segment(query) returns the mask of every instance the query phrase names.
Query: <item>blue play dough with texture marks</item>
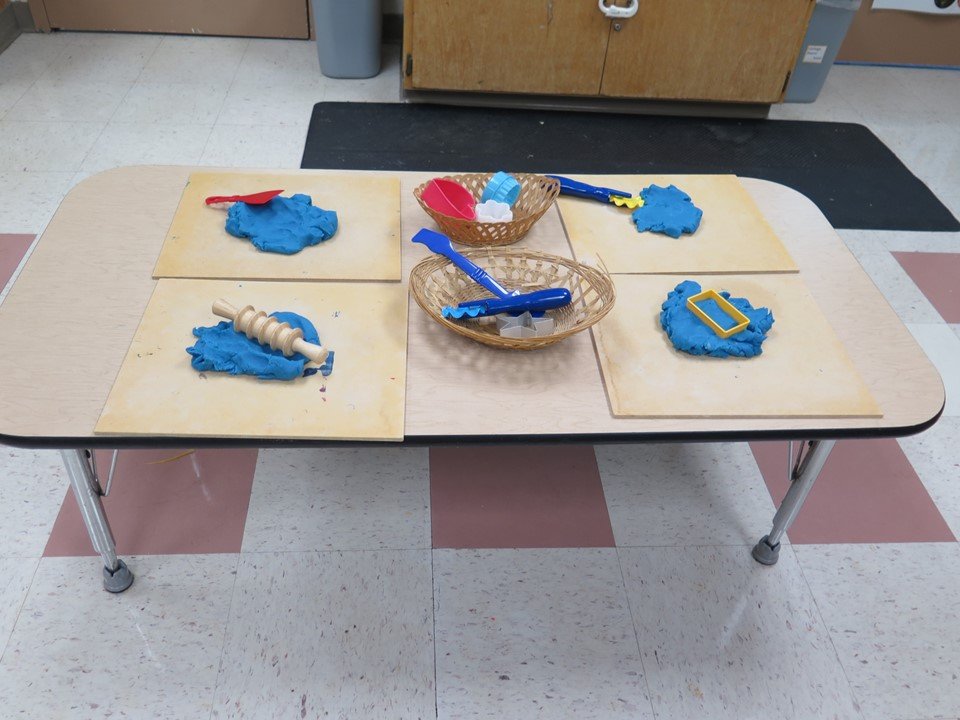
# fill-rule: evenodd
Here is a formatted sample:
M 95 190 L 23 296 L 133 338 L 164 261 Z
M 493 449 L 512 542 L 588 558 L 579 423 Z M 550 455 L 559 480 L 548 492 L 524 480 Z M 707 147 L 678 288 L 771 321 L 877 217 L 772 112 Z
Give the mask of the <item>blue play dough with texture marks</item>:
M 774 322 L 773 313 L 767 308 L 754 308 L 746 298 L 732 298 L 727 291 L 719 294 L 750 319 L 750 325 L 744 330 L 726 339 L 720 337 L 685 305 L 688 298 L 701 292 L 701 286 L 694 281 L 686 280 L 677 285 L 668 295 L 662 306 L 660 317 L 661 326 L 676 349 L 694 355 L 705 355 L 718 358 L 733 357 L 749 358 L 762 353 L 762 345 Z M 735 323 L 712 300 L 697 304 L 726 329 Z
M 192 329 L 197 342 L 185 350 L 192 356 L 191 365 L 195 370 L 224 372 L 235 375 L 243 374 L 255 376 L 261 379 L 290 380 L 312 373 L 303 369 L 310 360 L 298 352 L 287 358 L 281 351 L 272 349 L 246 337 L 243 333 L 235 331 L 231 321 L 223 321 L 212 327 L 199 327 Z M 304 340 L 320 345 L 316 329 L 309 320 L 298 314 L 290 312 L 274 312 L 271 316 L 302 330 Z M 321 374 L 326 377 L 332 372 L 334 353 L 330 351 L 324 363 L 318 368 Z
M 228 233 L 236 237 L 249 239 L 258 250 L 290 255 L 297 253 L 308 246 L 316 245 L 334 236 L 338 227 L 337 213 L 313 206 L 311 197 L 304 194 L 295 194 L 290 197 L 276 197 L 262 205 L 252 205 L 242 202 L 236 202 L 228 210 L 225 228 Z
M 651 231 L 664 234 L 677 239 L 684 233 L 691 234 L 698 229 L 702 216 L 702 210 L 694 205 L 689 195 L 673 185 L 664 188 L 653 184 L 639 192 L 645 203 L 631 214 L 638 231 Z

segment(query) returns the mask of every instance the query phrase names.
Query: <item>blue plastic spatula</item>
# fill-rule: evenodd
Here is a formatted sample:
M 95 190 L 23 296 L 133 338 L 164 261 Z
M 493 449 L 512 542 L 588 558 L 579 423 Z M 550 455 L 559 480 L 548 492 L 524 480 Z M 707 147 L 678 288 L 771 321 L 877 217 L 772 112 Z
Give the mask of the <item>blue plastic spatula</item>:
M 619 207 L 621 206 L 631 209 L 643 206 L 644 202 L 642 198 L 631 193 L 616 189 L 593 185 L 561 176 L 548 174 L 546 177 L 558 180 L 560 184 L 560 194 L 565 195 L 595 200 L 605 203 L 611 203 Z
M 565 288 L 551 288 L 524 293 L 517 291 L 509 291 L 483 269 L 456 251 L 448 237 L 438 232 L 423 228 L 411 240 L 424 245 L 434 252 L 448 258 L 472 280 L 496 295 L 497 297 L 464 302 L 455 307 L 447 306 L 442 309 L 443 316 L 448 318 L 479 317 L 505 313 L 540 312 L 565 306 L 571 302 L 572 298 L 570 291 Z

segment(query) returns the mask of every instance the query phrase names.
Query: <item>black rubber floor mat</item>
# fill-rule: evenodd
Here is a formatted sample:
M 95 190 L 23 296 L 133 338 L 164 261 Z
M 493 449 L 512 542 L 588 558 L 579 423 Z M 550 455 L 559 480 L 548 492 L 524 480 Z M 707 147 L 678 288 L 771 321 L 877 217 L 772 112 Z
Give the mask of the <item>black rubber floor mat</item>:
M 561 111 L 497 109 L 416 104 L 354 103 L 319 103 L 314 106 L 301 168 L 443 171 L 495 171 L 575 173 L 727 173 L 775 181 L 794 188 L 814 201 L 835 228 L 918 231 L 959 231 L 960 223 L 929 189 L 874 135 L 862 125 L 842 123 L 661 117 Z

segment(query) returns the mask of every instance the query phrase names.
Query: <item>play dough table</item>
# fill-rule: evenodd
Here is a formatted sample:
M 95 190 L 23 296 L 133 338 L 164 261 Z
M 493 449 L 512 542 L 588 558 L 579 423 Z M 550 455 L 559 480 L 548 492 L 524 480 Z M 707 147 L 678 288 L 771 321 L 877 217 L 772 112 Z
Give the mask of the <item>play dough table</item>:
M 932 426 L 944 408 L 944 390 L 937 371 L 818 209 L 797 191 L 766 181 L 746 179 L 742 182 L 799 268 L 800 276 L 829 321 L 880 408 L 882 416 L 851 418 L 615 418 L 611 413 L 591 332 L 582 332 L 552 347 L 532 352 L 501 351 L 476 344 L 437 325 L 410 300 L 403 444 L 740 441 L 783 438 L 806 441 L 808 450 L 767 535 L 753 550 L 758 562 L 775 563 L 781 537 L 795 517 L 834 444 L 842 438 L 904 436 Z M 85 179 L 67 195 L 0 308 L 0 444 L 61 449 L 91 540 L 103 559 L 105 587 L 120 592 L 132 583 L 132 575 L 118 557 L 101 503 L 102 485 L 85 452 L 93 448 L 287 446 L 344 445 L 343 441 L 278 438 L 255 432 L 245 437 L 94 434 L 94 429 L 157 281 L 150 277 L 191 167 L 130 167 L 110 171 Z M 429 175 L 422 173 L 381 173 L 401 180 L 402 278 L 429 251 L 408 241 L 417 229 L 433 225 L 413 198 L 412 189 Z M 550 210 L 521 243 L 543 251 L 570 256 L 572 251 L 556 206 Z M 805 392 L 788 377 L 781 378 L 784 395 Z

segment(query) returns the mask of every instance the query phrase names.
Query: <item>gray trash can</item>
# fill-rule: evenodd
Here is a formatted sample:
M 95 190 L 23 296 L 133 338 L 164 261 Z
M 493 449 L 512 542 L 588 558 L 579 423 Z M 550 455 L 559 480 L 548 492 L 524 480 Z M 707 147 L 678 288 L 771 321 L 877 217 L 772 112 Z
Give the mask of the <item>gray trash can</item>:
M 812 102 L 816 100 L 824 84 L 842 43 L 861 3 L 861 0 L 818 0 L 801 47 L 800 55 L 794 68 L 785 97 L 785 102 Z
M 312 0 L 320 67 L 325 76 L 333 78 L 368 78 L 379 74 L 381 61 L 382 0 Z

